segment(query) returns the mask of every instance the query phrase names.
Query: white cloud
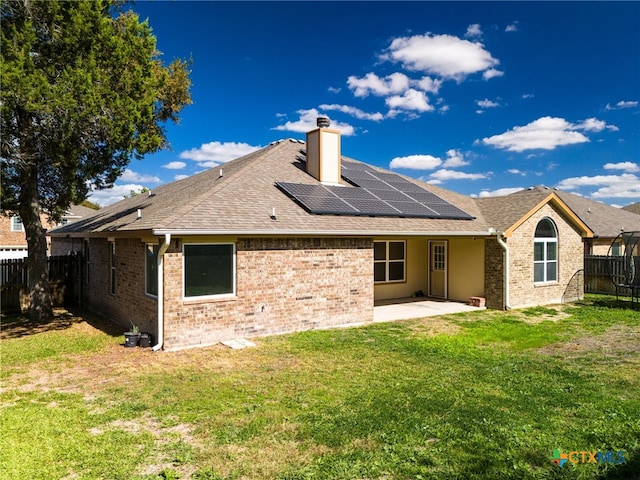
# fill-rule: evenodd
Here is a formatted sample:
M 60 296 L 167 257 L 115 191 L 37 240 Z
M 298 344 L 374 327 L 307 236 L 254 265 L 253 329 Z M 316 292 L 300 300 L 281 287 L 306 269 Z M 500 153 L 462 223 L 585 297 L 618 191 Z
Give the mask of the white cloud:
M 356 97 L 365 97 L 371 94 L 378 96 L 385 96 L 400 93 L 406 91 L 409 87 L 409 78 L 405 75 L 401 73 L 394 73 L 383 78 L 377 76 L 375 73 L 370 72 L 360 79 L 354 76 L 348 76 L 347 83 L 350 89 L 353 90 Z
M 608 104 L 605 106 L 605 110 L 614 110 L 628 108 L 634 108 L 638 106 L 638 101 L 618 101 L 615 106 L 610 106 L 612 105 Z
M 606 128 L 611 130 L 616 128 L 594 118 L 586 120 L 579 124 L 573 124 L 562 118 L 546 116 L 538 119 L 524 126 L 518 126 L 502 134 L 496 135 L 482 139 L 481 143 L 510 151 L 521 152 L 535 149 L 552 150 L 560 146 L 589 142 L 588 138 L 577 130 L 596 132 L 601 131 Z
M 126 181 L 129 182 L 160 183 L 162 182 L 160 178 L 155 176 L 142 174 L 133 171 L 127 168 L 121 176 L 120 176 L 118 180 Z
M 334 111 L 339 111 L 350 115 L 360 119 L 376 121 L 380 121 L 384 119 L 384 115 L 378 112 L 374 113 L 368 113 L 361 110 L 355 107 L 345 105 L 333 104 L 322 104 L 319 108 L 323 110 Z
M 183 174 L 178 174 L 174 176 L 174 180 L 176 181 L 184 179 L 189 177 L 189 175 Z
M 607 125 L 606 122 L 599 120 L 595 118 L 589 118 L 577 125 L 577 128 L 584 130 L 588 132 L 599 132 L 605 129 L 612 131 L 618 131 L 619 129 L 614 125 Z
M 483 72 L 483 79 L 488 81 L 489 80 L 493 78 L 500 77 L 504 75 L 504 72 L 496 69 L 491 68 Z
M 481 107 L 486 109 L 487 108 L 494 108 L 499 106 L 501 105 L 497 102 L 492 101 L 488 99 L 483 99 L 485 100 L 476 100 L 476 104 Z
M 424 92 L 418 91 L 413 89 L 409 89 L 402 95 L 397 95 L 389 97 L 384 102 L 392 109 L 398 109 L 422 112 L 429 111 L 433 111 L 434 107 L 430 105 L 427 97 Z
M 607 163 L 602 167 L 606 170 L 621 170 L 630 173 L 640 172 L 640 166 L 635 163 L 627 161 L 628 162 L 612 163 Z
M 472 24 L 467 27 L 467 31 L 465 35 L 465 37 L 470 38 L 478 38 L 482 37 L 483 33 L 480 27 L 481 27 L 480 24 Z
M 448 180 L 478 180 L 488 178 L 488 174 L 482 173 L 468 173 L 446 169 L 443 169 L 430 174 L 430 178 L 438 183 L 441 183 Z
M 509 187 L 497 189 L 492 191 L 486 190 L 481 191 L 478 195 L 470 195 L 475 198 L 479 198 L 496 197 L 509 195 L 518 192 L 524 189 L 521 187 Z
M 390 168 L 402 168 L 420 170 L 431 170 L 440 166 L 443 162 L 440 158 L 429 155 L 409 155 L 411 156 L 399 157 L 394 157 L 390 163 Z
M 628 173 L 619 175 L 599 175 L 590 177 L 586 176 L 567 178 L 558 183 L 557 187 L 562 190 L 574 190 L 583 187 L 601 187 L 589 196 L 592 198 L 636 198 L 640 197 L 640 177 L 634 174 Z
M 215 166 L 218 164 L 230 161 L 248 154 L 261 148 L 258 146 L 254 146 L 244 143 L 214 141 L 201 145 L 199 148 L 195 148 L 181 152 L 179 158 L 194 160 L 198 162 L 208 162 L 208 165 Z
M 464 154 L 459 150 L 451 149 L 446 152 L 447 154 L 447 158 L 444 162 L 442 167 L 451 168 L 455 168 L 468 165 L 471 163 L 465 160 L 464 159 Z
M 517 22 L 513 22 L 515 23 L 509 25 L 505 28 L 505 32 L 514 32 L 518 31 Z
M 339 87 L 328 87 L 328 91 L 331 93 L 340 93 L 342 89 Z
M 442 84 L 442 80 L 438 80 L 428 76 L 424 76 L 421 80 L 415 81 L 411 81 L 411 84 L 426 92 L 437 94 Z
M 172 162 L 167 163 L 169 164 L 162 165 L 162 167 L 168 169 L 173 170 L 177 170 L 182 169 L 186 167 L 186 163 L 184 162 L 178 161 L 174 161 Z
M 387 50 L 380 58 L 394 62 L 400 62 L 407 70 L 419 71 L 440 76 L 446 79 L 454 79 L 460 81 L 470 74 L 486 71 L 498 65 L 499 61 L 488 52 L 481 43 L 462 39 L 449 35 L 435 35 L 427 34 L 408 37 L 400 37 L 393 40 Z
M 533 98 L 536 96 L 533 94 L 526 93 L 522 95 L 521 98 L 526 99 Z
M 100 190 L 95 190 L 89 195 L 88 199 L 93 202 L 103 207 L 110 205 L 130 196 L 132 191 L 138 192 L 145 187 L 142 185 L 134 183 L 120 185 L 116 184 L 112 188 Z
M 273 128 L 273 130 L 286 131 L 305 133 L 317 128 L 317 119 L 320 114 L 316 108 L 306 110 L 302 109 L 297 111 L 300 116 L 298 120 L 294 121 L 288 121 L 284 124 Z M 333 120 L 331 120 L 331 128 L 338 130 L 345 136 L 350 136 L 355 134 L 355 130 L 353 126 Z
M 512 174 L 517 175 L 525 176 L 526 174 L 527 173 L 522 171 L 518 169 L 513 168 L 515 169 L 508 169 L 507 172 Z

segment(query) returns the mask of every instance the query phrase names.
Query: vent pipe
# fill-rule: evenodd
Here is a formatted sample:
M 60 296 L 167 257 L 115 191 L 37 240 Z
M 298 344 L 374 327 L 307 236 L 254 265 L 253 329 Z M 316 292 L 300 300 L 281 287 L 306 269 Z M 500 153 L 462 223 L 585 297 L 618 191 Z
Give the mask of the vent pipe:
M 328 117 L 324 116 L 319 116 L 317 119 L 317 126 L 320 128 L 329 128 L 330 126 L 330 120 Z

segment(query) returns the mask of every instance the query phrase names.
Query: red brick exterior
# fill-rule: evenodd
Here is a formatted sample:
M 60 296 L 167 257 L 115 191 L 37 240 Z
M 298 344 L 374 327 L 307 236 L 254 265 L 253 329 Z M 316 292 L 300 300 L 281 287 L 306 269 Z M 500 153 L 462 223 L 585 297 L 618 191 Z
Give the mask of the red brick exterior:
M 164 348 L 171 349 L 208 345 L 224 340 L 261 336 L 341 325 L 366 323 L 373 320 L 373 239 L 348 239 L 286 238 L 282 239 L 242 238 L 236 241 L 236 296 L 209 300 L 183 299 L 183 276 L 182 239 L 174 239 L 164 258 Z M 116 239 L 116 273 L 115 294 L 111 294 L 110 286 L 108 241 L 104 239 L 90 239 L 89 284 L 83 278 L 83 298 L 85 305 L 106 315 L 128 328 L 131 321 L 157 339 L 157 298 L 145 295 L 145 244 L 139 239 Z

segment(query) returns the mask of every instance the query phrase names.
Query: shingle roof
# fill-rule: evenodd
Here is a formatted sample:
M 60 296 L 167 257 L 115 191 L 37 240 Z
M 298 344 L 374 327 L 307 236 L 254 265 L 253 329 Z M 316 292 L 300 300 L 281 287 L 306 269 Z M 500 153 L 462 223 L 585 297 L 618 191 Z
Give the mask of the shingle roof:
M 637 202 L 632 204 L 623 207 L 623 211 L 624 210 L 640 215 L 640 202 Z
M 477 201 L 487 222 L 499 230 L 507 230 L 533 207 L 546 198 L 553 192 L 570 208 L 573 213 L 593 231 L 596 237 L 615 238 L 623 229 L 627 231 L 640 230 L 640 216 L 612 206 L 563 191 L 540 186 L 536 186 L 501 197 L 493 197 L 478 199 Z
M 626 231 L 640 230 L 639 215 L 565 192 L 539 187 L 523 190 L 507 196 L 476 199 L 407 177 L 403 177 L 444 199 L 475 218 L 470 220 L 321 215 L 310 214 L 275 186 L 277 182 L 315 184 L 319 183 L 305 171 L 305 144 L 296 140 L 284 140 L 272 144 L 248 155 L 193 176 L 161 186 L 148 194 L 141 194 L 128 198 L 97 211 L 91 211 L 88 216 L 50 232 L 55 236 L 141 232 L 151 234 L 173 233 L 180 234 L 274 234 L 285 235 L 378 234 L 382 235 L 407 234 L 424 235 L 487 234 L 490 227 L 500 231 L 506 231 L 553 192 L 599 237 L 616 237 L 622 226 Z M 343 155 L 342 162 L 358 162 Z M 271 217 L 275 209 L 276 219 Z
M 203 233 L 254 234 L 364 234 L 426 233 L 479 234 L 489 230 L 474 199 L 406 177 L 411 181 L 432 192 L 476 218 L 471 220 L 375 217 L 359 217 L 310 214 L 281 191 L 275 184 L 281 182 L 314 184 L 319 182 L 305 172 L 304 142 L 286 139 L 226 164 L 176 182 L 166 184 L 152 191 L 150 195 L 140 194 L 99 210 L 93 215 L 52 231 L 53 235 L 92 233 L 126 232 L 143 230 L 157 234 L 171 232 L 187 234 Z M 352 159 L 342 156 L 342 162 L 357 162 Z M 276 220 L 270 217 L 275 208 Z M 138 208 L 142 214 L 138 219 Z

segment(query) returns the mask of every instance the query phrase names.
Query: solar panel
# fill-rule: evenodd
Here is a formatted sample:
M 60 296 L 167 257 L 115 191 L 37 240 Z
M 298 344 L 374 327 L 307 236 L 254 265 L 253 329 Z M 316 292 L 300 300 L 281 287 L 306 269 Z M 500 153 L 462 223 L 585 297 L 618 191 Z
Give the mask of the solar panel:
M 344 199 L 348 201 L 351 199 L 359 199 L 364 200 L 368 199 L 375 200 L 376 198 L 373 193 L 365 189 L 356 187 L 342 187 L 326 186 L 327 190 L 333 194 L 337 197 Z
M 399 210 L 404 216 L 413 216 L 431 218 L 438 218 L 441 216 L 439 214 L 421 204 L 413 202 L 397 202 L 391 201 L 387 203 L 389 203 L 395 208 Z
M 356 208 L 362 215 L 383 216 L 399 216 L 400 212 L 382 200 L 374 199 L 367 200 L 349 199 L 348 202 Z
M 337 186 L 314 184 L 303 184 L 280 182 L 275 184 L 308 211 L 315 214 L 357 215 L 401 217 L 432 218 L 469 219 L 474 218 L 435 194 L 392 172 L 381 172 L 368 165 L 349 161 L 342 161 L 342 177 L 355 186 Z
M 383 200 L 404 201 L 412 201 L 412 199 L 402 192 L 395 190 L 387 190 L 369 189 L 367 190 L 377 197 Z
M 359 213 L 354 207 L 335 197 L 331 198 L 307 196 L 295 196 L 296 200 L 309 210 L 311 213 L 326 214 L 349 214 L 353 215 Z

